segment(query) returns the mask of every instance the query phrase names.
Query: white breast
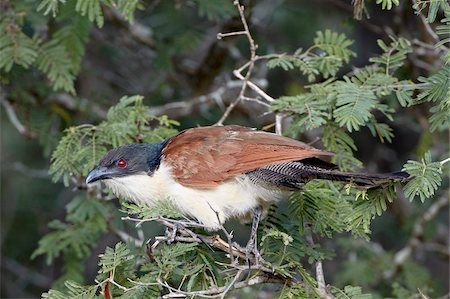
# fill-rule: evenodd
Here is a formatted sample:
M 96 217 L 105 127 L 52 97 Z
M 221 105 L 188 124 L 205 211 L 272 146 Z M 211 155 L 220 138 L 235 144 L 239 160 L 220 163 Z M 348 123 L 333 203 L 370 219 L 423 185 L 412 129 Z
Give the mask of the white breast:
M 245 215 L 257 207 L 262 201 L 266 202 L 280 199 L 285 194 L 275 191 L 271 191 L 255 185 L 248 180 L 245 176 L 241 176 L 223 183 L 218 187 L 211 189 L 196 189 L 183 186 L 177 182 L 172 178 L 170 166 L 163 162 L 151 177 L 145 173 L 105 180 L 105 182 L 113 191 L 117 196 L 121 196 L 130 201 L 150 206 L 154 205 L 156 201 L 163 200 L 170 200 L 184 213 L 195 218 L 206 226 L 209 230 L 216 230 L 230 217 Z

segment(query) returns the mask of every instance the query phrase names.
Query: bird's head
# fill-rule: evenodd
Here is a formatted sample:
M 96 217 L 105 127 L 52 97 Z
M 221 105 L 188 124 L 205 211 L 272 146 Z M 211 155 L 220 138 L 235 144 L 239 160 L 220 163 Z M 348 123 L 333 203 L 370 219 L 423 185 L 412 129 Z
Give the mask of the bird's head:
M 154 144 L 133 144 L 121 146 L 110 151 L 102 158 L 97 166 L 89 172 L 86 178 L 86 185 L 96 181 L 114 179 L 135 175 L 151 175 L 158 167 L 160 163 L 162 150 L 164 147 L 165 142 Z

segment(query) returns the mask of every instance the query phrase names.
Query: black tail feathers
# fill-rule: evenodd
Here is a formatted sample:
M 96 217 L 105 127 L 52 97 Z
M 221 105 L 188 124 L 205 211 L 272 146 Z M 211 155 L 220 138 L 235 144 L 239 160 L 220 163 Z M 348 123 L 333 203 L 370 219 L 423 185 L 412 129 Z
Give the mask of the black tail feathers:
M 360 186 L 368 187 L 381 185 L 393 182 L 404 182 L 408 180 L 409 176 L 406 172 L 398 172 L 390 174 L 377 174 L 359 173 L 343 172 L 335 170 L 333 164 L 325 162 L 317 163 L 318 159 L 304 160 L 273 164 L 256 169 L 245 174 L 257 185 L 280 186 L 296 189 L 299 188 L 299 184 L 305 183 L 314 179 L 323 179 L 328 180 L 350 182 Z
M 404 182 L 408 180 L 409 174 L 405 172 L 397 172 L 389 174 L 376 174 L 360 173 L 356 173 L 333 171 L 325 171 L 316 169 L 316 178 L 321 179 L 326 179 L 330 180 L 351 182 L 357 185 L 362 186 L 374 186 L 392 182 Z

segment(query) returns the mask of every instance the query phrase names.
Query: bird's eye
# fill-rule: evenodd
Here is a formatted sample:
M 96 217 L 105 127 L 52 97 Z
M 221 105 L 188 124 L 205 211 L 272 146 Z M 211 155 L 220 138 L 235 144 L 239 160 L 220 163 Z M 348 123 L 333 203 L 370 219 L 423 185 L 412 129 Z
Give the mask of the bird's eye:
M 120 168 L 126 168 L 127 164 L 126 160 L 122 159 L 121 159 L 117 162 L 117 166 Z

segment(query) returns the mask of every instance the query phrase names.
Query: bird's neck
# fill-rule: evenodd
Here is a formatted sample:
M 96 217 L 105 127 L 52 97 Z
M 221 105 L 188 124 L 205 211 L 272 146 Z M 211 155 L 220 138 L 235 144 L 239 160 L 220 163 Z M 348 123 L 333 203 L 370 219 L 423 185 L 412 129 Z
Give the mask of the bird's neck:
M 126 176 L 105 180 L 106 185 L 111 188 L 115 195 L 137 204 L 151 206 L 160 200 L 166 199 L 169 193 L 169 183 L 172 181 L 169 167 L 163 163 L 161 163 L 158 168 L 150 175 L 144 172 Z

